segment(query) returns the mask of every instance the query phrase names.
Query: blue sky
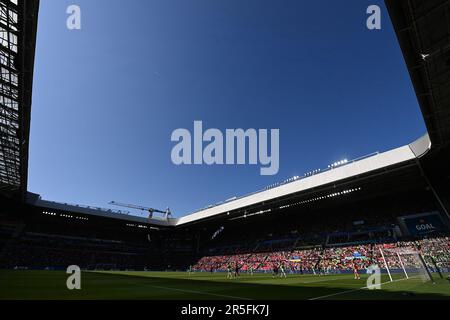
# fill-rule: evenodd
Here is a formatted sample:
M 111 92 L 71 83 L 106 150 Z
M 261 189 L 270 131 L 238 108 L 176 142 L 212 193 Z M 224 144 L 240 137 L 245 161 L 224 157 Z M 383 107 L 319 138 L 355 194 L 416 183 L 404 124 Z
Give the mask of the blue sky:
M 162 208 L 170 206 L 176 217 L 225 199 L 257 190 L 275 182 L 319 168 L 344 158 L 351 159 L 377 151 L 383 151 L 409 143 L 426 131 L 405 64 L 383 1 L 348 0 L 344 1 L 206 0 L 82 0 L 62 1 L 42 0 L 39 21 L 32 114 L 29 173 L 29 190 L 51 200 L 108 207 L 107 202 L 113 200 Z M 205 128 L 255 128 L 280 128 L 280 170 L 276 176 L 260 176 L 258 166 L 175 166 L 171 160 L 171 132 L 178 128 L 192 129 L 194 120 L 202 120 Z M 366 9 L 371 3 L 382 6 L 382 30 L 371 31 L 366 28 Z M 72 4 L 80 5 L 82 12 L 82 30 L 72 32 L 66 28 L 66 8 Z

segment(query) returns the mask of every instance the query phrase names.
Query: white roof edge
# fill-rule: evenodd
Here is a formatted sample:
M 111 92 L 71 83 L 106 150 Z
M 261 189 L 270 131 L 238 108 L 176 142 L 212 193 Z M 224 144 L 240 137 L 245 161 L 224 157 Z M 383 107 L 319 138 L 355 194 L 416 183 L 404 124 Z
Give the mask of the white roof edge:
M 124 220 L 137 223 L 148 224 L 149 222 L 148 218 L 131 215 L 125 213 L 121 213 L 110 209 L 106 209 L 90 207 L 81 206 L 38 199 L 32 203 L 34 206 L 68 212 L 110 218 Z M 152 225 L 159 226 L 168 226 L 175 225 L 178 219 L 170 219 L 166 220 L 160 219 L 151 219 L 150 221 Z
M 428 133 L 421 137 L 410 144 L 409 145 L 409 146 L 414 154 L 415 154 L 416 158 L 420 158 L 427 154 L 431 149 L 432 145 L 430 138 Z
M 322 172 L 315 175 L 311 176 L 282 185 L 272 189 L 266 190 L 222 204 L 193 213 L 182 217 L 177 220 L 175 224 L 177 226 L 181 225 L 228 212 L 234 210 L 277 198 L 291 194 L 296 193 L 320 186 L 366 173 L 386 167 L 422 157 L 431 149 L 431 142 L 428 134 L 425 135 L 408 145 L 368 157 L 337 168 Z
M 228 202 L 209 208 L 198 211 L 179 218 L 170 218 L 166 220 L 158 219 L 151 219 L 149 224 L 157 226 L 178 226 L 238 209 L 291 194 L 296 193 L 355 176 L 379 169 L 422 157 L 431 149 L 431 142 L 428 134 L 425 135 L 408 145 L 351 162 L 343 166 L 316 174 L 305 178 L 281 185 L 277 187 L 232 200 Z M 131 215 L 113 210 L 81 206 L 38 199 L 29 203 L 38 207 L 102 217 L 119 219 L 137 223 L 149 223 L 148 218 Z

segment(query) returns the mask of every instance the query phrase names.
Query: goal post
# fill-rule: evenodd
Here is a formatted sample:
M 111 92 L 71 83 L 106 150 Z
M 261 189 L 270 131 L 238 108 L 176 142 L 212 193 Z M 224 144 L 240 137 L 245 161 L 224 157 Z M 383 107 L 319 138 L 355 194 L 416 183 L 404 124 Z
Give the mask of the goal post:
M 404 273 L 407 279 L 409 279 L 409 277 L 404 265 L 404 264 L 401 257 L 399 253 L 397 251 L 397 256 L 398 258 L 403 271 L 404 271 Z
M 389 267 L 383 251 L 382 248 L 378 249 L 380 250 L 381 255 L 384 265 L 389 277 L 391 282 L 393 281 L 392 275 L 391 274 L 390 269 Z
M 387 273 L 391 282 L 394 281 L 394 274 L 398 280 L 403 279 L 418 278 L 425 282 L 430 281 L 434 282 L 432 275 L 421 253 L 413 247 L 401 247 L 397 248 L 379 248 L 380 256 L 383 266 Z

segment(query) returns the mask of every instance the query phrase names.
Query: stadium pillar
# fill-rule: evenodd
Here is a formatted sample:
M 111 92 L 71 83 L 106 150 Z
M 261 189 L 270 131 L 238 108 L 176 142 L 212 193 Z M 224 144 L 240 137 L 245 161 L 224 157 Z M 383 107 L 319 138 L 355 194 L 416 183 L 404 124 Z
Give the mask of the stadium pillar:
M 429 278 L 432 282 L 434 285 L 435 283 L 435 282 L 430 271 L 429 270 L 429 269 L 421 253 L 419 251 L 418 255 L 420 260 L 426 271 Z
M 425 181 L 432 192 L 437 201 L 445 214 L 448 220 L 447 221 L 447 225 L 450 221 L 450 215 L 445 205 L 441 199 L 439 195 L 436 191 L 434 187 L 431 183 L 421 164 L 419 159 L 417 159 L 416 162 L 418 166 Z
M 437 264 L 437 263 L 433 256 L 429 255 L 431 256 L 429 256 L 435 268 L 441 279 L 443 279 L 444 278 L 438 265 Z

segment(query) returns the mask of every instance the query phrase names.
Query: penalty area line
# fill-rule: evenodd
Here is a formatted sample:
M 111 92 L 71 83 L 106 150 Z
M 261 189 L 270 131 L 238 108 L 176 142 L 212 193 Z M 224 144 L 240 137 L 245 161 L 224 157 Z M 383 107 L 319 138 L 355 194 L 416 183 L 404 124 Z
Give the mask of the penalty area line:
M 309 300 L 313 301 L 314 300 L 318 300 L 336 296 L 354 292 L 362 290 L 372 288 L 370 287 L 374 287 L 377 285 L 370 285 L 372 286 L 367 286 L 355 289 L 348 290 L 332 294 L 322 296 L 308 299 Z M 411 279 L 411 277 L 408 279 L 409 278 L 404 278 L 391 281 L 388 281 L 380 284 L 380 286 L 383 285 L 400 281 L 407 280 Z

